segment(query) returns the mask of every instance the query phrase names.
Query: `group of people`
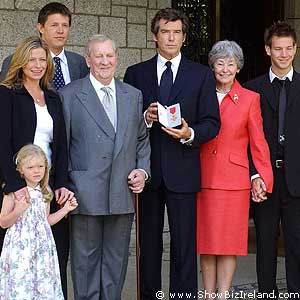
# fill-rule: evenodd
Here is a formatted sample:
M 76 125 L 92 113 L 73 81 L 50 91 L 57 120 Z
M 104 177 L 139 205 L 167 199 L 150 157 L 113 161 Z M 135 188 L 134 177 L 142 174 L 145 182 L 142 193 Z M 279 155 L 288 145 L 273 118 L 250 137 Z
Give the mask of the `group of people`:
M 251 197 L 257 236 L 257 269 L 259 292 L 278 294 L 276 283 L 277 243 L 280 221 L 284 232 L 288 292 L 300 292 L 300 221 L 300 188 L 297 177 L 300 173 L 300 162 L 297 158 L 300 133 L 297 123 L 300 107 L 298 102 L 300 75 L 294 71 L 292 65 L 296 49 L 296 33 L 287 23 L 276 22 L 265 32 L 265 48 L 272 61 L 269 73 L 247 83 L 243 88 L 235 78 L 244 65 L 243 51 L 235 41 L 218 41 L 209 52 L 209 68 L 189 60 L 180 52 L 188 31 L 188 19 L 182 12 L 169 8 L 159 10 L 152 20 L 151 29 L 158 53 L 149 60 L 127 68 L 123 82 L 114 77 L 117 66 L 117 48 L 115 42 L 104 34 L 95 34 L 86 43 L 85 58 L 64 48 L 71 24 L 71 11 L 61 3 L 51 2 L 40 10 L 37 27 L 41 37 L 30 37 L 21 42 L 13 55 L 5 59 L 1 71 L 0 100 L 0 133 L 2 140 L 0 151 L 0 173 L 2 206 L 0 216 L 1 233 L 0 246 L 0 298 L 4 300 L 67 299 L 67 281 L 66 270 L 70 247 L 71 268 L 75 300 L 120 300 L 127 268 L 131 227 L 134 215 L 134 194 L 139 194 L 140 262 L 141 300 L 154 300 L 161 289 L 162 238 L 166 206 L 170 231 L 170 291 L 176 300 L 186 293 L 187 297 L 197 297 L 197 252 L 200 256 L 203 285 L 209 299 L 218 291 L 221 299 L 225 299 L 234 275 L 237 255 L 247 255 L 248 219 Z M 168 106 L 179 103 L 182 117 L 182 126 L 171 128 L 162 126 L 158 119 L 158 102 Z

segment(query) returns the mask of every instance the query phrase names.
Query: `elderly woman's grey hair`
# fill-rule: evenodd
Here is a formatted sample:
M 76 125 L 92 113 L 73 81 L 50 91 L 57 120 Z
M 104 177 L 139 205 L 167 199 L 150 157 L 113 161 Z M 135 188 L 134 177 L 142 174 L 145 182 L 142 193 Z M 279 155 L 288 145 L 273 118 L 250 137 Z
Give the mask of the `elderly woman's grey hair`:
M 217 60 L 219 59 L 230 58 L 234 58 L 235 61 L 239 69 L 243 69 L 242 68 L 244 64 L 244 59 L 243 52 L 241 48 L 235 41 L 223 40 L 215 43 L 209 53 L 208 58 L 208 62 L 211 69 L 214 69 L 214 65 Z
M 111 41 L 112 43 L 113 50 L 117 53 L 117 49 L 116 42 L 111 38 L 108 35 L 104 34 L 94 34 L 96 35 L 92 35 L 88 40 L 85 47 L 85 55 L 89 56 L 91 48 L 91 45 L 95 42 L 102 42 L 100 43 L 107 41 Z

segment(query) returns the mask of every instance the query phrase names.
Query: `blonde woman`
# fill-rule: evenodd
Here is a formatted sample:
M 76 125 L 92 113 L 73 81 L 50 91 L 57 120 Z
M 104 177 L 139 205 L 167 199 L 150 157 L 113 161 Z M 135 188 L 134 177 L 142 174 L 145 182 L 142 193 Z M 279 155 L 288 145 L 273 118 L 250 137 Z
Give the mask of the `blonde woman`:
M 6 77 L 0 86 L 0 137 L 1 141 L 0 154 L 0 172 L 1 186 L 0 195 L 4 194 L 13 193 L 16 198 L 21 199 L 24 195 L 28 202 L 29 198 L 25 181 L 15 169 L 13 157 L 25 144 L 32 143 L 38 145 L 44 150 L 51 168 L 50 182 L 55 195 L 55 201 L 51 201 L 51 211 L 56 211 L 59 205 L 72 198 L 74 194 L 66 188 L 67 184 L 67 148 L 65 126 L 60 99 L 56 92 L 51 89 L 50 85 L 54 72 L 54 67 L 48 47 L 39 37 L 28 37 L 18 45 L 14 54 Z M 68 220 L 65 218 L 52 228 L 57 247 L 61 273 L 62 283 L 66 288 L 66 269 L 69 251 Z M 1 230 L 0 235 L 0 250 L 1 250 L 5 231 Z

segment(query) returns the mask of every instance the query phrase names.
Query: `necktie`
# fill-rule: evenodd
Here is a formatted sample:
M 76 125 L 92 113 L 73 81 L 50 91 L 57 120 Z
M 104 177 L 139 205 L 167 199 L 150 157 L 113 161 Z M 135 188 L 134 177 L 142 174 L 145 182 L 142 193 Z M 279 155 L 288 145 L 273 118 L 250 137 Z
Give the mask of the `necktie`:
M 102 104 L 103 104 L 105 110 L 108 117 L 116 132 L 116 111 L 115 106 L 112 95 L 111 96 L 110 90 L 112 90 L 108 87 L 102 87 L 101 89 L 105 94 L 103 98 Z
M 284 132 L 285 128 L 285 115 L 287 99 L 286 92 L 286 82 L 288 79 L 284 80 L 279 80 L 281 87 L 280 86 L 279 103 L 279 109 L 278 128 L 278 140 L 279 144 L 283 145 L 285 138 Z
M 53 84 L 56 90 L 60 90 L 59 89 L 65 86 L 65 82 L 64 80 L 62 71 L 61 66 L 60 58 L 58 57 L 53 57 L 53 59 L 55 63 L 55 71 L 53 80 Z
M 164 71 L 161 78 L 160 85 L 160 89 L 159 87 L 160 93 L 160 99 L 161 103 L 165 105 L 168 103 L 171 90 L 171 89 L 173 85 L 173 73 L 171 67 L 172 63 L 169 61 L 168 60 L 165 64 L 167 68 Z

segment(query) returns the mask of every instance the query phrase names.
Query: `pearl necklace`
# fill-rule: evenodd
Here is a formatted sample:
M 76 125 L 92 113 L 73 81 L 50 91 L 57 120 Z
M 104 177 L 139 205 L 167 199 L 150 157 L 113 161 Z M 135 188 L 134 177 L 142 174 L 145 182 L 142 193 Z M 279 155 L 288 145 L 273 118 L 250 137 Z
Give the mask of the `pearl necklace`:
M 230 88 L 226 90 L 220 90 L 217 88 L 216 87 L 216 92 L 223 94 L 228 94 L 226 93 L 230 92 L 231 88 Z

